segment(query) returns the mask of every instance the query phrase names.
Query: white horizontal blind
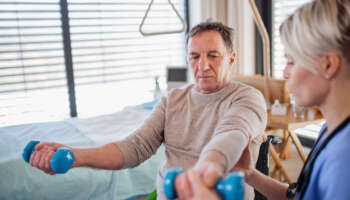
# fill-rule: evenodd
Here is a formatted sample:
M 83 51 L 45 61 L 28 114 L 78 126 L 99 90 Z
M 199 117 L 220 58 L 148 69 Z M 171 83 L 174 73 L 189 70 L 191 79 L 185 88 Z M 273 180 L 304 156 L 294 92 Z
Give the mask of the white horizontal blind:
M 165 69 L 167 65 L 185 65 L 184 34 L 178 34 L 144 37 L 138 32 L 138 27 L 150 1 L 139 0 L 107 1 L 68 1 L 72 44 L 74 75 L 76 85 L 78 114 L 82 116 L 101 114 L 114 111 L 128 105 L 138 104 L 148 100 L 152 100 L 154 84 L 153 76 L 160 76 L 164 89 Z M 0 126 L 40 121 L 59 120 L 69 117 L 69 106 L 64 61 L 61 19 L 59 0 L 41 0 L 37 1 L 19 0 L 0 1 Z M 166 0 L 155 0 L 148 18 L 145 23 L 145 31 L 153 30 L 158 31 L 164 29 L 178 29 L 182 26 Z M 172 0 L 176 7 L 182 16 L 185 16 L 184 0 Z
M 311 0 L 273 0 L 272 7 L 272 42 L 272 58 L 273 62 L 272 65 L 272 69 L 273 77 L 278 78 L 283 78 L 283 70 L 285 66 L 286 62 L 286 60 L 284 56 L 284 48 L 282 44 L 280 39 L 279 28 L 282 22 L 296 9 L 303 4 L 310 1 Z
M 64 64 L 60 9 L 58 0 L 36 1 L 3 1 L 0 1 L 0 126 L 39 121 L 43 121 L 63 119 L 69 116 L 69 109 L 66 85 L 65 65 Z
M 75 80 L 78 115 L 82 117 L 111 112 L 126 106 L 153 100 L 152 91 L 154 87 L 154 76 L 159 76 L 164 80 L 167 65 L 185 65 L 185 33 L 143 37 L 139 32 L 139 26 L 151 0 L 121 0 L 117 1 L 79 0 L 69 0 L 68 5 L 72 46 L 74 76 Z M 145 31 L 177 30 L 182 27 L 181 22 L 166 0 L 155 0 L 153 4 L 143 27 Z M 185 11 L 184 0 L 172 0 L 181 16 L 185 17 Z

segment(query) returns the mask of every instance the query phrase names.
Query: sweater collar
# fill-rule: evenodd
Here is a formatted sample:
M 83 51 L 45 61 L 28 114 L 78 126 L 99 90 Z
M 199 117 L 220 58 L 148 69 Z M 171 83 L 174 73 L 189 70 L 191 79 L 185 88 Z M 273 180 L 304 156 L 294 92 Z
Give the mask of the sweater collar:
M 233 85 L 229 83 L 227 86 L 221 89 L 220 90 L 213 93 L 209 93 L 207 94 L 198 92 L 195 88 L 195 86 L 194 84 L 191 90 L 191 95 L 192 99 L 195 103 L 202 104 L 207 104 L 217 100 L 222 97 L 229 91 L 232 86 Z

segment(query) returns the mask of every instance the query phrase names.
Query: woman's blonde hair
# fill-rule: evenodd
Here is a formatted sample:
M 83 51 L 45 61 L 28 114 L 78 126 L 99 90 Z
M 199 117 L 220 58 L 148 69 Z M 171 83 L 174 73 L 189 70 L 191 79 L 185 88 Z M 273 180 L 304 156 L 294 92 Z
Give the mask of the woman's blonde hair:
M 288 53 L 297 60 L 300 65 L 317 74 L 318 70 L 317 68 L 319 58 L 327 52 L 333 51 L 350 63 L 350 0 L 315 0 L 308 3 L 299 8 L 283 22 L 280 28 L 281 40 L 285 47 L 287 55 Z

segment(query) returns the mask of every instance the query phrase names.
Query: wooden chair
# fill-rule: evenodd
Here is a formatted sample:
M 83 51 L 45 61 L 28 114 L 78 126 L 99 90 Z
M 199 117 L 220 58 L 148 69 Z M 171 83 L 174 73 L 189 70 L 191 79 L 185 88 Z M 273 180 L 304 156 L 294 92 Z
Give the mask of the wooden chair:
M 265 86 L 266 82 L 265 77 L 258 75 L 247 76 L 239 75 L 235 75 L 234 77 L 233 75 L 233 80 L 238 81 L 253 87 L 259 90 L 264 96 L 266 98 L 272 103 L 276 100 L 279 100 L 280 103 L 289 103 L 290 101 L 290 96 L 287 87 L 286 81 L 284 80 L 280 80 L 272 78 L 268 78 L 267 81 L 267 86 Z
M 269 102 L 273 102 L 277 100 L 281 103 L 290 103 L 290 97 L 285 80 L 280 80 L 271 78 L 267 78 L 260 75 L 247 76 L 237 75 L 232 77 L 234 81 L 238 81 L 253 87 L 257 89 L 264 95 L 265 99 Z M 286 182 L 291 183 L 291 180 L 285 169 L 282 164 L 282 160 L 287 159 L 291 157 L 292 149 L 292 142 L 289 136 L 288 137 L 288 132 L 282 129 L 271 129 L 267 127 L 264 134 L 265 138 L 272 136 L 281 138 L 282 148 L 277 150 L 276 151 L 275 145 L 270 145 L 269 151 L 271 156 L 275 164 L 275 168 L 270 176 L 276 178 L 278 170 L 281 174 L 280 181 L 282 176 Z M 279 139 L 274 139 L 273 144 L 278 143 Z

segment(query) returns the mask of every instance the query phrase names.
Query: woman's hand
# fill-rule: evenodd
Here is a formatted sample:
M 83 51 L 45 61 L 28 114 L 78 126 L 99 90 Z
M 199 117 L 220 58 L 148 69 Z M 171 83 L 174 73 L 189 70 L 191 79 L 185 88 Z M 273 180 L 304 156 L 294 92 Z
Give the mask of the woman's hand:
M 247 145 L 245 149 L 242 154 L 240 159 L 236 164 L 230 171 L 230 172 L 235 171 L 239 171 L 237 170 L 243 171 L 246 179 L 248 179 L 248 178 L 252 171 L 251 162 L 251 153 L 249 147 L 252 139 L 250 137 Z

